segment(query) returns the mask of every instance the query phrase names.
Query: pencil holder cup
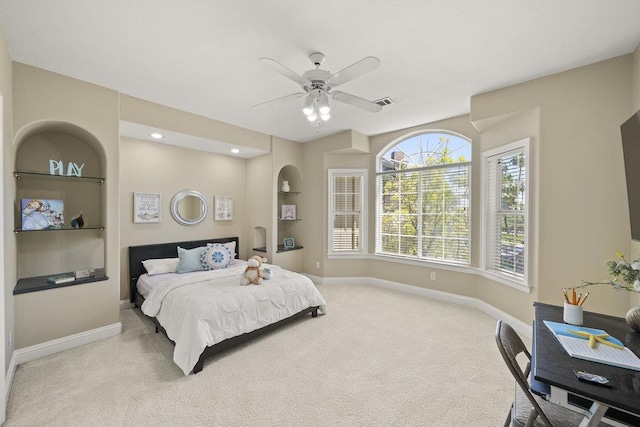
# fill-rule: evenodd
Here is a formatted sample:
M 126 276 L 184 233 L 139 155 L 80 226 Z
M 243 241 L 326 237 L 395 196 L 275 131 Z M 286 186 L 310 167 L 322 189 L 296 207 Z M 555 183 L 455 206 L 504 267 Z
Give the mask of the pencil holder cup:
M 583 306 L 579 305 L 570 304 L 564 301 L 563 320 L 564 322 L 570 324 L 574 325 L 578 325 L 578 326 L 583 324 Z

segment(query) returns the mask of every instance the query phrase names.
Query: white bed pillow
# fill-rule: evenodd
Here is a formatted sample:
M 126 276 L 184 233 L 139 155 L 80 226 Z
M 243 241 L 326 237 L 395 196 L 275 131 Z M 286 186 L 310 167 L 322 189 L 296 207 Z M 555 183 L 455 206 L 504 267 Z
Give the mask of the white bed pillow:
M 149 259 L 142 262 L 144 267 L 149 275 L 154 275 L 170 273 L 175 273 L 177 270 L 179 258 L 168 258 L 164 259 Z

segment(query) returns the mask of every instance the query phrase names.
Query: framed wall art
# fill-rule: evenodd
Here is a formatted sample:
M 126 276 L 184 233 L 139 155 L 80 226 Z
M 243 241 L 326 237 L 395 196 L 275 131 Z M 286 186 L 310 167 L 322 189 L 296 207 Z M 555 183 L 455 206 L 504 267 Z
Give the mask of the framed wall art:
M 285 249 L 291 249 L 295 248 L 295 243 L 294 238 L 284 238 L 283 245 Z
M 296 220 L 296 205 L 282 205 L 281 210 L 282 210 L 281 215 L 281 219 L 284 220 Z
M 161 222 L 161 198 L 160 194 L 154 193 L 142 193 L 134 192 L 133 215 L 133 223 L 157 223 Z
M 215 196 L 214 211 L 214 219 L 218 221 L 233 220 L 233 198 L 225 196 Z

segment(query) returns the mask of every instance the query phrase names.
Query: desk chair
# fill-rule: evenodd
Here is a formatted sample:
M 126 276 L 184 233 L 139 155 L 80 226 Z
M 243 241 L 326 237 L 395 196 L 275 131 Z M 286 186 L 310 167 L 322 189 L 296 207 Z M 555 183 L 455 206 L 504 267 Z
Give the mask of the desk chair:
M 579 426 L 584 416 L 578 413 L 546 401 L 539 397 L 532 394 L 528 380 L 531 367 L 531 355 L 523 342 L 511 326 L 502 321 L 498 321 L 495 336 L 499 350 L 507 366 L 517 382 L 515 398 L 505 422 L 503 426 L 531 427 L 535 426 L 558 427 L 570 427 Z M 523 372 L 522 367 L 516 357 L 523 353 L 526 357 L 526 367 Z M 601 423 L 597 425 L 605 425 Z

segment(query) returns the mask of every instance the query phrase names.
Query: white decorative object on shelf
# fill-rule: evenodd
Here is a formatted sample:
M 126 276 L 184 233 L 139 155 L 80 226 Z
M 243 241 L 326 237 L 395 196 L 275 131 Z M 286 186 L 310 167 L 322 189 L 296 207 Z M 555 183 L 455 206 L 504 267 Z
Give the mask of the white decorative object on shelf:
M 290 187 L 288 181 L 284 180 L 282 186 L 282 192 L 288 192 L 290 191 Z

